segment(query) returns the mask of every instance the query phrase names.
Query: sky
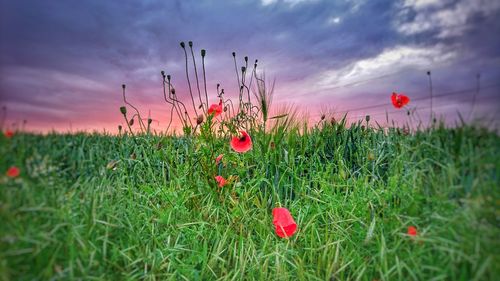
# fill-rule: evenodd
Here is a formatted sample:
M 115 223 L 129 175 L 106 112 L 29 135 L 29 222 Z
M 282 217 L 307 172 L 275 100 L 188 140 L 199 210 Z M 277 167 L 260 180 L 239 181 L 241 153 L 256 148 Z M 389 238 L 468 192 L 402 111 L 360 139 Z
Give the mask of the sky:
M 268 83 L 275 82 L 273 106 L 276 110 L 286 105 L 294 105 L 315 124 L 324 112 L 338 117 L 346 113 L 351 122 L 368 114 L 381 123 L 389 119 L 401 125 L 408 121 L 407 110 L 426 123 L 430 113 L 429 77 L 433 86 L 433 108 L 437 116 L 455 122 L 459 112 L 466 121 L 480 120 L 493 123 L 500 120 L 500 0 L 403 0 L 399 1 L 343 0 L 336 1 L 306 0 L 223 0 L 175 1 L 155 0 L 133 1 L 70 0 L 64 1 L 14 1 L 0 0 L 0 105 L 7 108 L 7 118 L 3 127 L 18 128 L 39 132 L 56 131 L 101 130 L 114 131 L 123 120 L 118 108 L 123 105 L 121 85 L 127 84 L 127 98 L 145 115 L 151 114 L 153 129 L 164 130 L 169 123 L 170 108 L 163 100 L 161 70 L 171 75 L 178 96 L 187 103 L 191 102 L 186 82 L 184 54 L 178 43 L 193 41 L 198 67 L 201 63 L 200 50 L 206 49 L 207 86 L 211 103 L 217 102 L 216 84 L 220 83 L 227 97 L 237 97 L 238 87 L 232 54 L 236 52 L 238 67 L 244 64 L 243 57 L 248 56 L 251 63 L 258 58 L 258 72 L 265 73 Z M 405 93 L 411 100 L 408 109 L 396 110 L 390 105 L 391 92 Z M 193 83 L 194 72 L 190 59 L 190 78 Z

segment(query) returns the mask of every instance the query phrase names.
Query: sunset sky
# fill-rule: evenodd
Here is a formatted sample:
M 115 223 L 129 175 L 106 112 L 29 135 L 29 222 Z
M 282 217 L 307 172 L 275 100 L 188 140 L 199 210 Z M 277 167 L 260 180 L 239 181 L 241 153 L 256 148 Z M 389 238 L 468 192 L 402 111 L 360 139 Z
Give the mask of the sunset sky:
M 184 54 L 178 42 L 193 40 L 199 66 L 199 50 L 207 49 L 206 68 L 210 101 L 216 103 L 216 84 L 220 83 L 229 97 L 237 96 L 238 88 L 231 52 L 236 51 L 239 67 L 243 64 L 243 56 L 249 56 L 251 62 L 258 58 L 260 71 L 264 71 L 269 81 L 276 79 L 274 105 L 295 104 L 304 112 L 308 112 L 312 122 L 317 121 L 323 111 L 342 113 L 349 112 L 350 121 L 368 113 L 378 120 L 385 120 L 385 111 L 401 125 L 405 120 L 405 110 L 396 111 L 390 103 L 390 95 L 393 91 L 406 93 L 411 99 L 410 108 L 415 108 L 424 121 L 429 116 L 429 85 L 426 70 L 432 71 L 435 98 L 434 105 L 436 113 L 454 121 L 458 112 L 468 117 L 479 74 L 481 87 L 476 100 L 474 117 L 494 121 L 500 118 L 500 0 L 472 0 L 444 1 L 422 0 L 388 1 L 354 0 L 334 1 L 307 0 L 163 1 L 158 0 L 136 1 L 14 1 L 0 0 L 0 105 L 7 107 L 7 126 L 27 120 L 26 129 L 34 131 L 103 130 L 115 131 L 118 124 L 123 123 L 119 108 L 123 103 L 121 96 L 121 84 L 127 84 L 129 100 L 146 115 L 150 110 L 152 118 L 160 122 L 153 127 L 160 130 L 168 125 L 169 109 L 162 96 L 161 69 L 172 76 L 178 95 L 189 102 L 184 64 Z

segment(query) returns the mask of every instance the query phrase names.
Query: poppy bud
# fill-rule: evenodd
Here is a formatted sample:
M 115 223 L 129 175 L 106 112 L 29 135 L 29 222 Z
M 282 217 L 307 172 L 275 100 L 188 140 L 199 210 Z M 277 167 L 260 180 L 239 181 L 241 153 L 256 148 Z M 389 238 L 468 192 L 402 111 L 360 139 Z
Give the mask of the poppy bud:
M 175 88 L 172 88 L 171 91 L 172 95 L 175 95 Z
M 127 110 L 125 106 L 121 106 L 120 108 L 120 112 L 124 115 L 126 115 L 127 111 Z
M 321 116 L 321 120 L 324 120 L 325 118 L 325 114 L 322 114 Z
M 223 156 L 223 154 L 221 154 L 217 156 L 216 159 L 216 164 L 217 164 L 222 160 Z
M 124 84 L 122 84 L 122 88 L 125 89 L 126 87 L 126 85 Z
M 255 64 L 259 63 L 258 62 L 257 58 L 255 61 Z
M 122 126 L 120 125 L 118 125 L 118 129 L 121 133 L 122 130 Z
M 248 62 L 248 56 L 245 56 L 244 58 L 245 62 Z
M 219 82 L 218 84 L 217 82 L 217 88 L 221 87 L 220 86 Z
M 133 126 L 134 122 L 134 121 L 133 117 L 131 120 L 130 118 L 129 125 L 132 126 Z
M 224 112 L 226 112 L 228 108 L 227 107 L 226 105 L 224 108 Z
M 203 49 L 201 51 L 201 56 L 204 57 L 205 57 L 206 53 L 206 51 L 207 50 Z
M 150 118 L 148 118 L 148 125 L 152 123 L 153 120 Z
M 370 115 L 366 115 L 365 118 L 366 122 L 369 122 L 370 120 Z
M 184 42 L 180 42 L 180 46 L 183 48 L 185 48 L 185 43 Z
M 201 109 L 203 106 L 203 104 L 200 104 L 198 108 Z
M 191 41 L 188 42 L 189 47 L 192 47 L 193 46 L 193 42 Z
M 198 116 L 196 120 L 197 124 L 198 125 L 202 124 L 204 120 L 204 116 L 201 114 L 199 115 Z
M 234 52 L 232 52 L 232 56 L 235 57 L 236 53 Z
M 243 74 L 246 70 L 246 67 L 242 66 L 241 69 Z
M 165 77 L 165 73 L 162 69 L 161 74 L 164 79 Z
M 427 71 L 427 75 L 431 75 L 431 71 Z
M 172 76 L 168 75 L 166 76 L 168 81 L 170 81 L 171 77 Z

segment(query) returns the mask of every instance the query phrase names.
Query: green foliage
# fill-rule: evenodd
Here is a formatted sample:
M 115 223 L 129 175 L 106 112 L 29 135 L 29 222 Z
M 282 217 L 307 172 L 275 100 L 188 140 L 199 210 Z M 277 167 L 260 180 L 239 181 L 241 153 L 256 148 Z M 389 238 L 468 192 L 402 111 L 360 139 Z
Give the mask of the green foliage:
M 451 129 L 441 127 L 407 136 L 395 128 L 386 132 L 356 124 L 347 129 L 344 120 L 331 124 L 325 122 L 310 130 L 301 129 L 288 117 L 278 118 L 279 123 L 268 135 L 262 130 L 249 132 L 255 145 L 249 153 L 237 154 L 229 147 L 229 135 L 216 133 L 210 118 L 200 126 L 200 135 L 187 134 L 183 136 L 126 135 L 121 137 L 95 134 L 45 135 L 18 134 L 11 139 L 0 138 L 0 171 L 16 164 L 21 170 L 21 176 L 15 180 L 0 175 L 0 280 L 65 279 L 132 280 L 210 280 L 215 279 L 308 280 L 494 280 L 500 273 L 498 214 L 499 210 L 500 144 L 498 135 L 477 128 L 466 126 Z M 273 231 L 271 209 L 280 205 L 289 208 L 298 225 L 298 232 L 289 239 L 280 239 Z M 218 189 L 213 178 L 216 173 L 230 179 L 226 186 Z M 409 225 L 417 226 L 419 234 L 415 239 L 405 234 Z M 223 162 L 215 166 L 215 156 L 224 154 Z

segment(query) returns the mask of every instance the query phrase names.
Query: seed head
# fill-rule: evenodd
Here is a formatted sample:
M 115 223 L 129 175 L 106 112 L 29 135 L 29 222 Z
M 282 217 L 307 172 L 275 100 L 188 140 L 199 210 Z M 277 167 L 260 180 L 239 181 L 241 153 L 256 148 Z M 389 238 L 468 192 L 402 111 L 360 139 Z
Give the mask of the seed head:
M 245 56 L 244 58 L 245 62 L 248 62 L 248 56 Z
M 369 161 L 373 161 L 375 158 L 374 154 L 371 152 L 369 152 L 367 157 Z
M 122 84 L 122 89 L 125 89 L 126 87 L 126 85 L 124 84 Z
M 175 88 L 172 88 L 171 91 L 172 95 L 175 95 Z
M 193 42 L 191 41 L 188 42 L 189 47 L 192 47 L 193 46 Z
M 180 42 L 180 46 L 183 48 L 185 48 L 185 43 L 184 42 Z
M 232 52 L 232 56 L 235 57 L 236 53 L 234 52 Z
M 198 125 L 202 124 L 204 120 L 204 117 L 201 113 L 200 115 L 198 115 L 196 120 L 197 124 Z
M 366 122 L 369 122 L 370 120 L 370 115 L 366 115 L 365 118 Z
M 168 81 L 170 81 L 171 77 L 172 76 L 168 75 L 166 76 Z
M 148 118 L 148 124 L 151 124 L 153 120 L 150 118 Z
M 121 133 L 122 127 L 121 125 L 118 125 L 118 129 Z
M 246 70 L 246 67 L 242 66 L 241 69 L 243 74 Z
M 201 56 L 204 57 L 205 57 L 206 53 L 206 51 L 207 50 L 203 49 L 201 51 Z
M 162 69 L 161 74 L 164 79 L 165 77 L 165 73 Z
M 127 110 L 125 106 L 121 106 L 120 108 L 120 112 L 124 115 L 128 114 L 127 113 Z

